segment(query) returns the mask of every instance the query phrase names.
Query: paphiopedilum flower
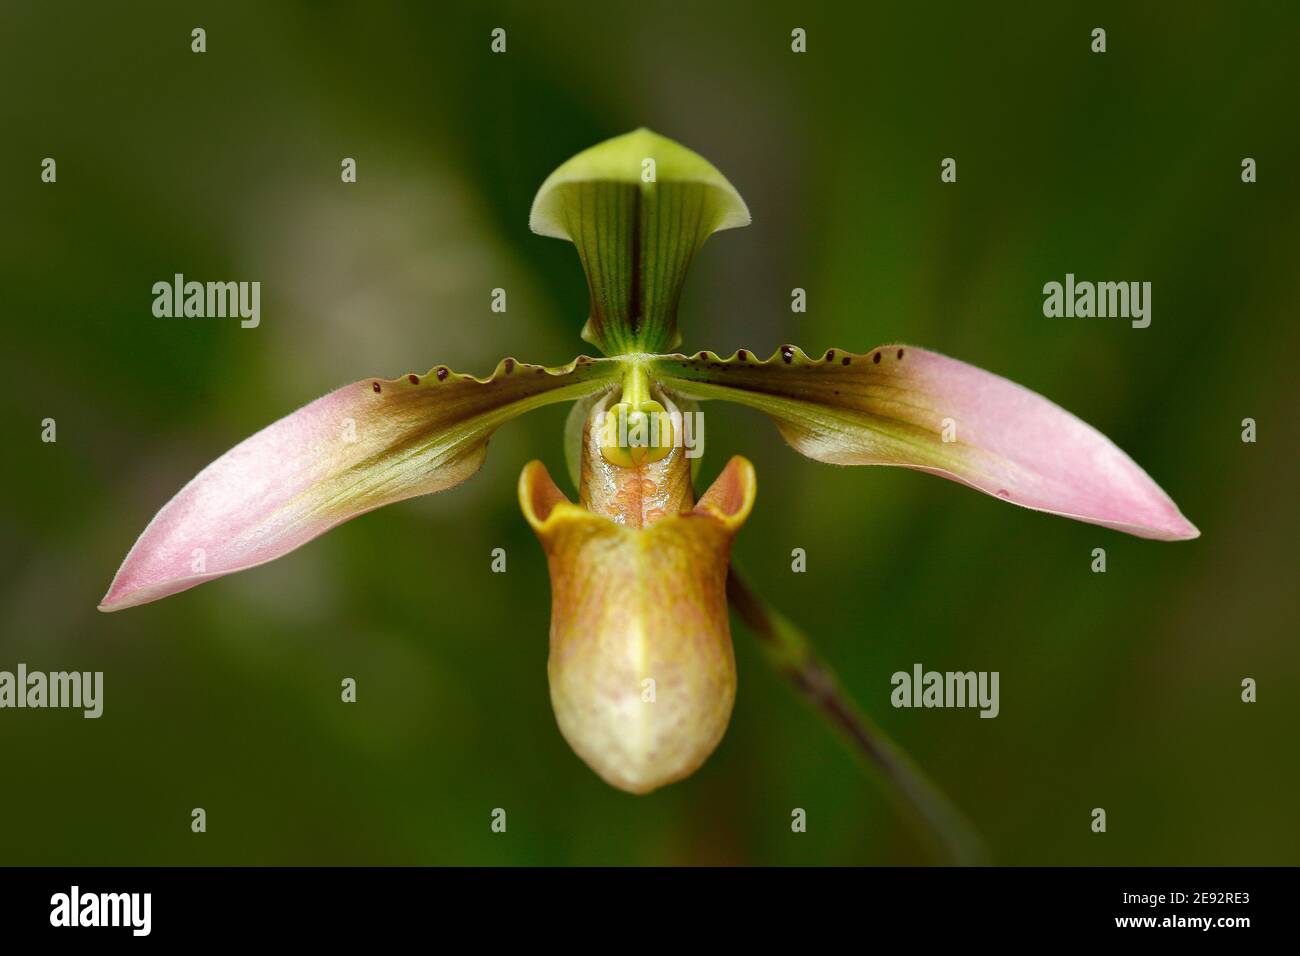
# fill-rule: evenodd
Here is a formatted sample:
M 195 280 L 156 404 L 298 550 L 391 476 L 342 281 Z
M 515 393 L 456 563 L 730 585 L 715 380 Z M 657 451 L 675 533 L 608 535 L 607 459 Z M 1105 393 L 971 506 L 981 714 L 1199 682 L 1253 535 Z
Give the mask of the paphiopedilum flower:
M 688 264 L 709 234 L 749 223 L 749 211 L 732 185 L 705 159 L 645 129 L 591 147 L 563 165 L 541 186 L 529 221 L 535 232 L 574 241 L 587 276 L 592 306 L 582 336 L 603 353 L 551 369 L 506 358 L 484 379 L 440 367 L 394 379 L 368 378 L 333 391 L 254 435 L 209 465 L 162 508 L 130 551 L 99 607 L 116 612 L 279 557 L 349 519 L 386 504 L 451 488 L 474 475 L 496 428 L 536 407 L 564 401 L 576 403 L 564 439 L 579 502 L 570 502 L 538 461 L 525 466 L 519 485 L 520 506 L 544 547 L 552 584 L 549 674 L 553 706 L 561 732 L 581 758 L 612 785 L 639 794 L 680 779 L 698 769 L 724 736 L 737 689 L 727 610 L 730 546 L 754 503 L 756 480 L 750 463 L 735 457 L 696 501 L 680 416 L 698 401 L 729 400 L 766 412 L 792 447 L 809 458 L 834 464 L 902 466 L 939 475 L 1015 504 L 1153 539 L 1180 540 L 1199 534 L 1170 499 L 1132 459 L 1096 430 L 1046 399 L 993 373 L 905 343 L 812 356 L 786 344 L 762 360 L 744 349 L 725 359 L 710 352 L 679 354 L 676 310 Z M 755 620 L 753 594 L 743 589 L 742 617 Z

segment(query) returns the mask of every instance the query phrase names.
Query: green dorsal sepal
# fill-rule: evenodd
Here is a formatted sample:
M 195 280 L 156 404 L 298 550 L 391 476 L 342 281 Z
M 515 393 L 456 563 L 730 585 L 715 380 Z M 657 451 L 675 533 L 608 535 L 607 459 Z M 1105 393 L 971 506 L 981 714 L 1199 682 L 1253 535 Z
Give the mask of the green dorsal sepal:
M 586 274 L 591 300 L 589 317 L 581 336 L 608 355 L 674 350 L 681 342 L 675 317 L 686 273 L 696 252 L 712 232 L 747 225 L 751 218 L 742 197 L 717 169 L 697 154 L 668 139 L 643 128 L 596 145 L 568 160 L 546 179 L 535 198 L 529 224 L 535 233 L 574 241 Z

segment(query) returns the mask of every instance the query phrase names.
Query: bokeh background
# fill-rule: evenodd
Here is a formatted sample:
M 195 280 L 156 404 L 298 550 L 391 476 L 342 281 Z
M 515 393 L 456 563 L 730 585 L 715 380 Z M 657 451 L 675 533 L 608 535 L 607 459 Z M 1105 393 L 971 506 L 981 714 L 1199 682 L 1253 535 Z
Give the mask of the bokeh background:
M 1297 790 L 1297 358 L 1300 17 L 1293 4 L 988 4 L 641 3 L 7 3 L 0 17 L 0 303 L 4 318 L 0 668 L 104 670 L 106 714 L 0 710 L 0 864 L 810 864 L 925 863 L 933 859 L 850 752 L 765 664 L 752 637 L 736 626 L 740 690 L 733 723 L 717 754 L 692 779 L 640 799 L 607 788 L 571 753 L 553 724 L 545 676 L 549 592 L 543 558 L 515 504 L 516 475 L 535 456 L 563 475 L 561 406 L 503 428 L 479 476 L 451 492 L 373 512 L 269 566 L 110 617 L 94 610 L 121 558 L 155 511 L 203 465 L 260 427 L 343 382 L 447 365 L 482 375 L 504 355 L 558 364 L 584 348 L 585 286 L 572 246 L 528 233 L 528 204 L 545 174 L 578 149 L 644 124 L 710 157 L 747 198 L 754 225 L 712 238 L 694 266 L 681 312 L 687 349 L 853 348 L 901 340 L 955 355 L 1039 390 L 1111 436 L 1160 482 L 1204 535 L 1192 543 L 1160 544 L 1017 509 L 930 476 L 888 469 L 835 469 L 798 458 L 756 413 L 709 405 L 705 483 L 735 451 L 752 457 L 761 479 L 758 506 L 736 549 L 754 582 L 811 633 L 849 691 L 969 814 L 1000 864 L 1283 864 L 1300 860 Z M 913 665 L 1001 672 L 1001 716 L 889 708 L 890 674 Z M 153 318 L 151 285 L 179 271 L 192 278 L 262 281 L 262 324 Z M 1153 323 L 1043 317 L 1041 287 L 1064 276 L 1153 282 Z M 509 313 L 489 312 L 491 288 L 508 289 Z M 957 158 L 958 183 L 940 184 L 939 161 Z M 508 574 L 489 573 L 492 548 L 507 548 Z M 340 183 L 342 157 L 358 159 L 359 182 Z M 207 809 L 208 833 L 190 833 L 190 808 Z M 359 681 L 358 704 L 338 700 L 345 676 Z M 1091 808 L 1107 808 L 1108 833 L 1090 832 Z M 1108 30 L 1108 53 L 1089 52 L 1093 27 Z M 808 313 L 790 313 L 794 286 L 808 289 Z M 1258 680 L 1259 702 L 1239 701 L 1242 678 Z M 1240 182 L 1244 156 L 1258 160 L 1258 184 Z M 58 184 L 38 179 L 45 156 L 57 158 Z M 206 28 L 208 53 L 189 52 L 193 27 Z M 808 53 L 790 52 L 792 28 L 807 29 Z M 1108 551 L 1106 574 L 1089 572 L 1093 547 Z M 1242 444 L 1242 418 L 1258 420 L 1258 443 Z M 507 29 L 508 53 L 488 51 L 496 26 Z M 57 419 L 57 444 L 39 441 L 43 418 Z M 791 573 L 793 547 L 807 549 L 808 573 Z M 807 809 L 808 832 L 791 833 L 793 807 Z M 508 810 L 506 835 L 488 827 L 495 807 Z

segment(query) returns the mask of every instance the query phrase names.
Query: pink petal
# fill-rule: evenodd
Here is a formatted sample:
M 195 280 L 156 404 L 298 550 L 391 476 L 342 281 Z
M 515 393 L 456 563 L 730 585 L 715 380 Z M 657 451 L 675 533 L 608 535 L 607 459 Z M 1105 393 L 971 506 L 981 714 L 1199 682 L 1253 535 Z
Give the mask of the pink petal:
M 504 421 L 540 405 L 583 396 L 603 388 L 618 370 L 616 363 L 586 359 L 555 370 L 505 360 L 488 380 L 457 374 L 440 367 L 426 375 L 390 380 L 366 379 L 331 392 L 255 434 L 206 467 L 160 510 L 130 551 L 100 605 L 101 610 L 114 611 L 166 597 L 209 580 L 274 560 L 354 516 L 396 501 L 444 490 L 470 477 L 482 463 L 491 433 Z
M 1036 393 L 994 374 L 930 351 L 894 344 L 861 355 L 835 350 L 818 359 L 787 346 L 764 362 L 739 353 L 726 361 L 710 353 L 658 358 L 654 374 L 669 389 L 694 398 L 732 400 L 768 412 L 792 446 L 813 459 L 844 465 L 876 464 L 909 467 L 942 476 L 1027 508 L 1053 513 L 1148 538 L 1179 541 L 1200 535 L 1166 494 L 1131 458 L 1095 429 Z

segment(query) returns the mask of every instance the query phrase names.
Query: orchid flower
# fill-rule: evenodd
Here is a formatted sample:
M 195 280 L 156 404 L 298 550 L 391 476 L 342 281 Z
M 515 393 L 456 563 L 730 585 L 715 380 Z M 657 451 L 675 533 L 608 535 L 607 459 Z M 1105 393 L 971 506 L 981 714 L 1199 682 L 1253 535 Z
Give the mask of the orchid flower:
M 1102 434 L 1046 399 L 997 375 L 908 344 L 892 343 L 859 353 L 835 349 L 817 357 L 785 344 L 764 360 L 749 352 L 679 354 L 676 311 L 688 265 L 711 233 L 749 224 L 750 214 L 740 195 L 712 164 L 672 141 L 641 129 L 594 146 L 561 165 L 540 187 L 530 215 L 533 232 L 574 242 L 587 277 L 591 309 L 582 335 L 603 357 L 580 356 L 562 367 L 541 367 L 506 358 L 484 379 L 436 366 L 426 374 L 365 379 L 335 390 L 258 432 L 207 466 L 162 508 L 128 553 L 99 608 L 111 612 L 159 599 L 282 556 L 349 519 L 381 506 L 451 488 L 475 474 L 496 428 L 533 409 L 559 402 L 574 402 L 563 440 L 579 502 L 568 499 L 538 460 L 525 465 L 518 486 L 521 509 L 544 547 L 552 588 L 549 671 L 552 704 L 560 731 L 578 755 L 610 785 L 640 795 L 694 773 L 718 745 L 728 725 L 737 688 L 728 614 L 728 592 L 742 619 L 770 638 L 792 628 L 729 571 L 731 544 L 755 504 L 756 474 L 748 460 L 735 456 L 697 499 L 684 432 L 700 401 L 726 399 L 768 414 L 790 447 L 810 458 L 831 464 L 900 466 L 938 475 L 1017 505 L 1161 541 L 1195 538 L 1199 533 L 1145 471 Z M 805 670 L 801 678 L 814 697 L 829 691 Z

